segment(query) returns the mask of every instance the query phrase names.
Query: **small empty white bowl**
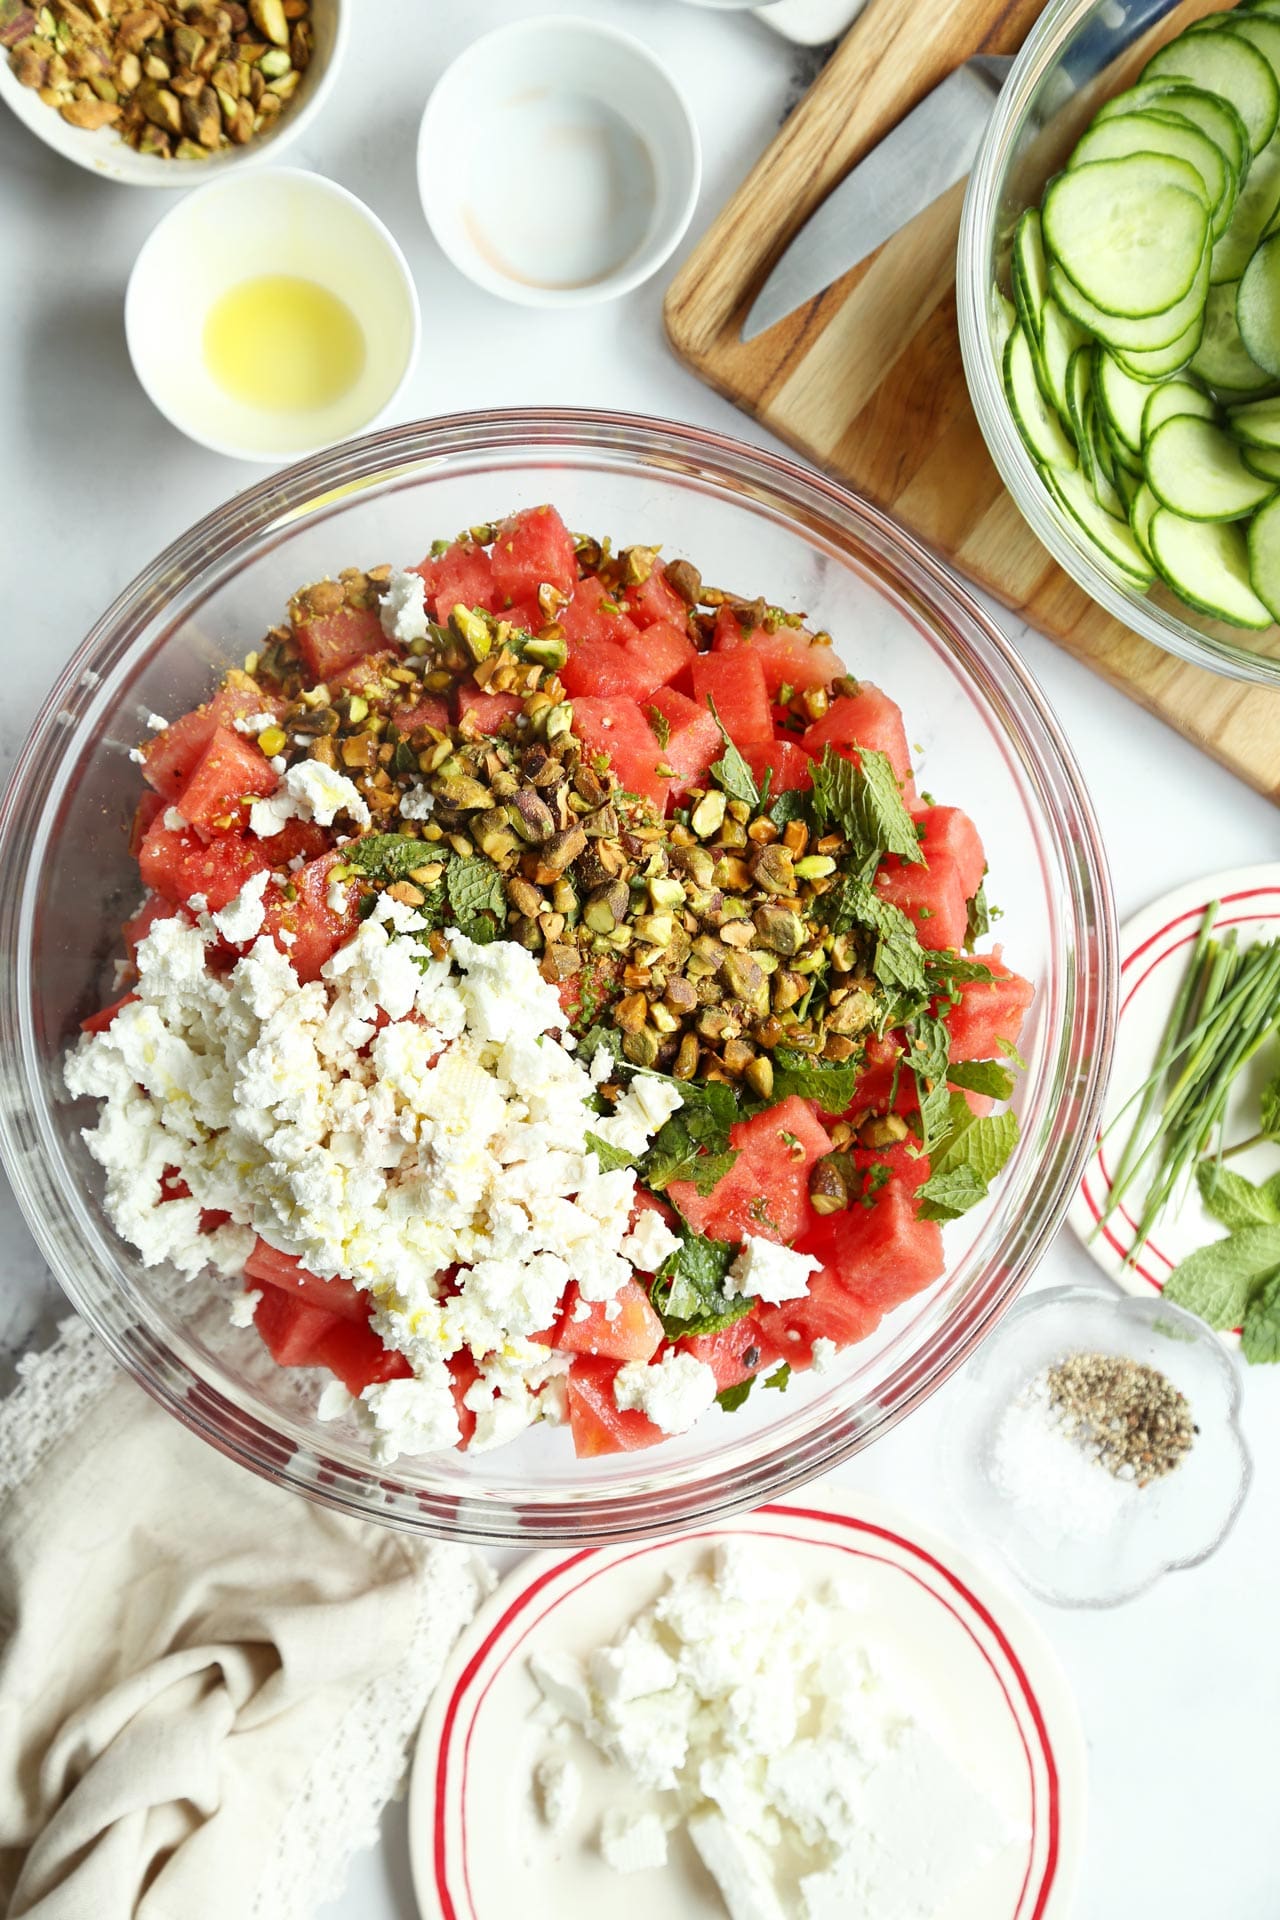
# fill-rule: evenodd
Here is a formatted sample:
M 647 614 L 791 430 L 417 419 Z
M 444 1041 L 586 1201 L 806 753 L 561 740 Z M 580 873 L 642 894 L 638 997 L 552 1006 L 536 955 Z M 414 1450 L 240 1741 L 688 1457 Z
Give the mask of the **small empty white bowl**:
M 347 39 L 350 11 L 349 0 L 312 0 L 313 52 L 301 82 L 287 108 L 247 145 L 227 147 L 200 161 L 171 159 L 137 152 L 108 127 L 93 132 L 74 127 L 15 78 L 8 54 L 0 49 L 0 97 L 32 133 L 67 160 L 118 184 L 185 191 L 269 156 L 273 158 L 316 119 L 334 84 Z
M 149 398 L 174 426 L 208 448 L 232 457 L 274 463 L 303 456 L 366 429 L 391 408 L 416 362 L 420 329 L 419 303 L 408 264 L 387 227 L 352 193 L 320 176 L 294 168 L 232 174 L 181 201 L 155 228 L 138 255 L 128 285 L 125 308 L 126 340 L 135 371 Z M 205 334 L 210 311 L 228 290 L 267 275 L 312 281 L 345 303 L 364 337 L 363 364 L 350 385 L 327 405 L 306 410 L 249 405 L 218 383 L 206 359 Z
M 428 223 L 445 254 L 474 283 L 508 300 L 537 308 L 582 305 L 616 297 L 648 279 L 674 251 L 692 216 L 702 173 L 697 129 L 682 93 L 660 62 L 639 41 L 611 27 L 574 17 L 547 17 L 503 27 L 473 42 L 441 76 L 424 111 L 418 145 L 418 187 Z

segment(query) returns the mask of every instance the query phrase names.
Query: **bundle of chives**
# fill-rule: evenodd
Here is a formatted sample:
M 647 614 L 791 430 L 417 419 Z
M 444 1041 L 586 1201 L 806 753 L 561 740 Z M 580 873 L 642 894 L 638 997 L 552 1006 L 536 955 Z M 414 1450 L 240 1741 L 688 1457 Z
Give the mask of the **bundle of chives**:
M 1095 1233 L 1107 1222 L 1142 1170 L 1155 1160 L 1127 1263 L 1134 1262 L 1174 1192 L 1216 1135 L 1218 1157 L 1229 1151 L 1222 1136 L 1227 1104 L 1236 1077 L 1264 1044 L 1280 1030 L 1280 941 L 1257 943 L 1240 952 L 1234 928 L 1220 940 L 1212 935 L 1220 904 L 1214 901 L 1206 910 L 1150 1076 L 1126 1104 L 1113 1127 L 1135 1101 L 1141 1102 L 1134 1126 L 1120 1156 Z

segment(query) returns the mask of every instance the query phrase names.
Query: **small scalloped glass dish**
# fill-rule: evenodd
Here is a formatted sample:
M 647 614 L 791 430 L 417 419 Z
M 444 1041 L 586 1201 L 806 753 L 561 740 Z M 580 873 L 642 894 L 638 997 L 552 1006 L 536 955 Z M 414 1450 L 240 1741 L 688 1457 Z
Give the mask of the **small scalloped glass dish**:
M 977 1355 L 957 1392 L 945 1433 L 944 1462 L 951 1493 L 967 1519 L 1033 1594 L 1055 1605 L 1078 1608 L 1115 1606 L 1146 1591 L 1165 1573 L 1200 1564 L 1217 1550 L 1236 1520 L 1252 1478 L 1252 1462 L 1237 1420 L 1241 1402 L 1240 1365 L 1204 1323 L 1161 1299 L 1131 1299 L 1088 1287 L 1067 1286 L 1036 1293 L 1016 1305 Z M 1055 1520 L 1055 1489 L 1045 1486 L 1043 1506 L 1033 1506 L 1001 1480 L 996 1453 L 1004 1415 L 1047 1367 L 1080 1351 L 1123 1356 L 1160 1370 L 1185 1396 L 1197 1429 L 1192 1447 L 1178 1467 L 1141 1488 L 1131 1483 L 1124 1490 L 1098 1465 L 1099 1491 L 1114 1495 L 1096 1526 L 1069 1528 Z

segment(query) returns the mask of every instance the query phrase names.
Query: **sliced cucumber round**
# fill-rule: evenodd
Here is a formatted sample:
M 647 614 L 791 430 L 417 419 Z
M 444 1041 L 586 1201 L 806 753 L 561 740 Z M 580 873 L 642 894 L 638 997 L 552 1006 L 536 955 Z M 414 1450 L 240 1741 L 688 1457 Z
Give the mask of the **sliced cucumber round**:
M 1186 295 L 1161 315 L 1132 318 L 1109 315 L 1086 298 L 1056 261 L 1050 265 L 1050 283 L 1053 295 L 1061 307 L 1078 324 L 1122 355 L 1163 349 L 1179 341 L 1201 323 L 1209 289 L 1210 254 L 1206 248 L 1195 281 Z
M 1019 324 L 1012 332 L 1005 349 L 1004 374 L 1006 393 L 1015 420 L 1031 452 L 1038 461 L 1052 467 L 1074 468 L 1077 463 L 1077 453 L 1058 416 L 1046 403 L 1037 378 L 1032 351 L 1025 332 Z
M 1204 313 L 1203 308 L 1187 331 L 1167 347 L 1145 351 L 1116 348 L 1114 354 L 1128 372 L 1147 385 L 1161 381 L 1185 368 L 1199 346 L 1204 326 Z
M 1211 264 L 1211 282 L 1216 283 L 1238 279 L 1243 272 L 1272 218 L 1280 208 L 1280 141 L 1274 136 L 1267 148 L 1255 159 L 1239 192 L 1228 227 L 1214 247 Z
M 1210 288 L 1205 311 L 1202 339 L 1190 363 L 1195 374 L 1213 388 L 1226 393 L 1239 395 L 1264 391 L 1272 385 L 1271 376 L 1251 358 L 1241 337 L 1237 319 L 1238 283 L 1228 282 Z
M 1161 505 L 1144 481 L 1139 487 L 1130 504 L 1129 515 L 1131 529 L 1140 548 L 1148 560 L 1152 560 L 1148 534 L 1151 519 Z
M 1216 403 L 1199 385 L 1188 379 L 1172 379 L 1148 391 L 1142 422 L 1142 436 L 1144 444 L 1165 420 L 1181 416 L 1188 416 L 1214 420 L 1217 414 Z
M 1118 114 L 1151 109 L 1176 112 L 1213 138 L 1232 165 L 1238 181 L 1243 180 L 1250 160 L 1250 141 L 1244 122 L 1230 101 L 1213 92 L 1175 81 L 1154 80 L 1142 83 L 1105 103 L 1096 117 L 1099 122 Z
M 1043 243 L 1039 208 L 1028 208 L 1021 217 L 1015 232 L 1012 253 L 1012 286 L 1019 319 L 1033 340 L 1039 341 L 1041 334 L 1041 313 L 1048 295 L 1048 272 Z
M 1241 455 L 1245 465 L 1250 471 L 1264 479 L 1280 483 L 1280 450 L 1269 448 L 1261 448 L 1242 446 Z
M 1189 520 L 1228 521 L 1243 518 L 1270 497 L 1275 484 L 1249 471 L 1234 440 L 1224 429 L 1209 421 L 1189 416 L 1174 416 L 1156 429 L 1144 448 L 1145 478 L 1162 505 Z
M 1094 403 L 1092 388 L 1092 364 L 1093 348 L 1090 344 L 1079 349 L 1073 354 L 1069 363 L 1066 384 L 1068 404 L 1068 426 L 1078 451 L 1079 463 L 1087 483 L 1091 486 L 1094 464 L 1092 422 Z
M 1251 585 L 1247 541 L 1242 529 L 1233 523 L 1186 520 L 1161 506 L 1148 521 L 1147 532 L 1153 560 L 1169 586 L 1185 601 L 1208 615 L 1248 629 L 1261 630 L 1271 625 L 1271 615 Z
M 1100 507 L 1079 471 L 1046 468 L 1041 471 L 1050 490 L 1072 522 L 1077 533 L 1083 532 L 1087 541 L 1131 583 L 1144 588 L 1155 579 L 1151 564 L 1134 537 L 1128 522 L 1115 520 Z
M 1140 455 L 1143 442 L 1143 416 L 1150 395 L 1148 386 L 1134 377 L 1109 353 L 1102 351 L 1096 357 L 1094 372 L 1096 398 L 1114 437 L 1136 455 Z
M 1271 138 L 1280 119 L 1280 85 L 1268 62 L 1258 50 L 1234 33 L 1214 29 L 1183 34 L 1160 49 L 1142 72 L 1141 81 L 1176 77 L 1232 103 L 1246 126 L 1251 153 L 1258 154 Z
M 1081 347 L 1087 344 L 1089 338 L 1084 329 L 1066 315 L 1051 296 L 1042 310 L 1042 360 L 1050 397 L 1058 412 L 1065 417 L 1069 414 L 1066 380 L 1070 357 Z
M 1211 233 L 1215 241 L 1226 229 L 1235 201 L 1235 175 L 1220 147 L 1197 128 L 1173 115 L 1165 116 L 1150 110 L 1094 123 L 1077 145 L 1068 164 L 1070 170 L 1092 161 L 1124 157 L 1131 154 L 1170 154 L 1189 163 L 1200 177 L 1211 218 Z
M 1274 77 L 1280 82 L 1280 23 L 1261 14 L 1252 14 L 1238 10 L 1220 16 L 1224 29 L 1238 35 L 1249 42 L 1262 56 L 1271 68 Z M 1191 30 L 1199 31 L 1207 27 L 1210 16 Z
M 1240 281 L 1236 306 L 1236 315 L 1241 339 L 1252 360 L 1272 378 L 1280 377 L 1280 233 L 1260 244 Z
M 1228 424 L 1234 435 L 1243 443 L 1260 448 L 1280 448 L 1280 398 L 1267 398 L 1231 407 L 1227 417 Z
M 1202 178 L 1188 162 L 1170 155 L 1132 153 L 1124 157 L 1090 162 L 1062 173 L 1050 184 L 1042 208 L 1044 243 L 1071 282 L 1104 314 L 1135 320 L 1165 314 L 1193 290 L 1204 254 L 1208 225 Z
M 1253 591 L 1274 620 L 1280 620 L 1280 498 L 1268 504 L 1255 515 L 1249 527 L 1247 544 L 1249 577 Z

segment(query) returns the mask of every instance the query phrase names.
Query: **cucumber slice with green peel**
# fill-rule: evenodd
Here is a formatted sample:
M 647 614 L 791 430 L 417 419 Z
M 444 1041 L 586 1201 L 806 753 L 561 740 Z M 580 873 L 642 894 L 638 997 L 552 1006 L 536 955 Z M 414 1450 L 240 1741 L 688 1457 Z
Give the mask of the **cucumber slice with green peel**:
M 1044 468 L 1042 473 L 1050 492 L 1071 522 L 1073 535 L 1078 539 L 1081 535 L 1132 584 L 1141 587 L 1149 586 L 1155 578 L 1151 564 L 1135 539 L 1127 522 L 1115 520 L 1100 507 L 1079 470 L 1071 472 L 1060 469 Z
M 1240 190 L 1226 231 L 1214 246 L 1211 264 L 1211 282 L 1215 284 L 1239 278 L 1273 218 L 1280 210 L 1280 139 L 1274 138 L 1254 161 Z
M 1094 370 L 1096 399 L 1115 437 L 1136 455 L 1140 457 L 1143 441 L 1143 416 L 1150 394 L 1148 386 L 1128 373 L 1116 359 L 1104 350 L 1096 356 Z
M 1203 257 L 1209 224 L 1201 177 L 1187 161 L 1168 155 L 1133 153 L 1123 157 L 1089 162 L 1056 176 L 1044 197 L 1042 218 L 1045 246 L 1070 281 L 1102 314 L 1135 321 L 1167 314 L 1194 289 Z M 1149 344 L 1166 344 L 1172 333 Z
M 1228 521 L 1244 518 L 1270 497 L 1276 484 L 1249 471 L 1238 446 L 1227 431 L 1212 422 L 1189 416 L 1174 416 L 1156 429 L 1144 448 L 1145 478 L 1161 504 L 1187 520 Z
M 1197 384 L 1185 379 L 1173 379 L 1149 390 L 1142 421 L 1142 436 L 1144 443 L 1166 419 L 1185 416 L 1214 420 L 1218 416 L 1214 399 Z
M 1247 538 L 1249 577 L 1252 590 L 1267 609 L 1273 620 L 1280 620 L 1280 499 L 1270 503 L 1256 514 L 1250 524 Z
M 1241 446 L 1241 457 L 1249 470 L 1265 480 L 1280 483 L 1280 450 L 1269 448 L 1261 448 Z
M 1239 114 L 1228 99 L 1185 83 L 1157 81 L 1143 83 L 1114 97 L 1099 110 L 1096 121 L 1101 121 L 1119 114 L 1148 110 L 1175 112 L 1197 126 L 1218 144 L 1233 167 L 1238 181 L 1244 178 L 1249 164 L 1251 151 L 1248 132 Z
M 1033 207 L 1027 209 L 1019 220 L 1014 236 L 1011 273 L 1014 299 L 1022 325 L 1034 340 L 1039 341 L 1042 327 L 1041 314 L 1049 293 L 1048 270 L 1043 241 L 1040 210 Z
M 1118 467 L 1116 473 L 1116 482 L 1126 519 L 1129 516 L 1133 500 L 1141 487 L 1145 484 L 1140 475 L 1124 467 Z
M 1194 608 L 1232 624 L 1258 631 L 1271 625 L 1271 615 L 1251 585 L 1246 535 L 1237 523 L 1187 520 L 1160 506 L 1148 522 L 1147 535 L 1155 565 L 1172 590 Z
M 997 286 L 993 291 L 991 319 L 993 343 L 997 354 L 1003 360 L 1004 349 L 1018 318 L 1014 303 Z
M 1174 115 L 1164 116 L 1151 110 L 1094 123 L 1077 145 L 1067 166 L 1071 171 L 1092 161 L 1125 157 L 1132 154 L 1165 154 L 1185 160 L 1198 174 L 1210 214 L 1212 239 L 1216 240 L 1225 231 L 1235 204 L 1235 175 L 1220 147 L 1194 126 Z
M 1201 341 L 1190 361 L 1191 369 L 1198 377 L 1216 390 L 1239 395 L 1264 391 L 1273 384 L 1272 377 L 1252 359 L 1241 337 L 1237 319 L 1239 283 L 1228 282 L 1211 288 L 1206 306 Z
M 1260 14 L 1251 16 L 1245 13 L 1233 12 L 1221 16 L 1223 28 L 1247 40 L 1263 57 L 1271 68 L 1274 77 L 1280 82 L 1280 22 Z M 1201 31 L 1209 24 L 1207 19 L 1196 24 L 1192 31 Z
M 1092 447 L 1094 456 L 1091 485 L 1095 499 L 1100 507 L 1113 518 L 1127 522 L 1127 508 L 1117 486 L 1114 462 L 1095 408 L 1091 423 Z
M 1088 484 L 1092 486 L 1093 460 L 1092 416 L 1094 407 L 1092 388 L 1092 346 L 1084 346 L 1073 354 L 1069 363 L 1066 385 L 1068 403 L 1067 418 L 1069 430 L 1077 447 L 1079 463 Z
M 1280 119 L 1280 84 L 1264 56 L 1236 33 L 1211 29 L 1182 35 L 1158 50 L 1140 76 L 1141 81 L 1176 78 L 1223 98 L 1234 106 L 1246 126 L 1251 153 L 1258 154 L 1271 138 Z
M 1252 360 L 1272 378 L 1280 377 L 1280 233 L 1259 245 L 1239 283 L 1236 306 L 1236 316 L 1241 339 Z
M 1167 347 L 1145 351 L 1116 348 L 1115 355 L 1127 372 L 1145 384 L 1160 382 L 1182 371 L 1190 362 L 1200 343 L 1204 327 L 1204 310 L 1199 315 L 1185 333 Z
M 1148 560 L 1152 560 L 1148 534 L 1150 521 L 1161 505 L 1144 481 L 1139 487 L 1130 504 L 1129 513 L 1130 526 L 1139 547 Z
M 1121 442 L 1099 407 L 1097 411 L 1100 428 L 1105 438 L 1112 461 L 1112 477 L 1117 486 L 1121 486 L 1121 476 L 1127 474 L 1140 480 L 1144 473 L 1141 455 L 1136 453 Z
M 1227 415 L 1228 426 L 1237 439 L 1246 445 L 1262 448 L 1280 448 L 1280 398 L 1267 398 L 1231 407 Z
M 1042 360 L 1051 398 L 1058 412 L 1065 417 L 1069 415 L 1067 392 L 1067 373 L 1071 356 L 1081 347 L 1089 344 L 1089 338 L 1084 329 L 1066 315 L 1054 299 L 1049 296 L 1042 311 Z
M 1058 416 L 1046 403 L 1037 378 L 1032 351 L 1025 333 L 1020 325 L 1013 329 L 1006 347 L 1004 361 L 1004 383 L 1011 411 L 1029 449 L 1040 463 L 1053 467 L 1075 468 L 1078 454 Z
M 1090 302 L 1055 260 L 1050 266 L 1050 284 L 1053 297 L 1067 315 L 1092 335 L 1123 356 L 1162 349 L 1180 341 L 1201 323 L 1209 289 L 1210 252 L 1205 250 L 1196 280 L 1186 296 L 1162 314 L 1138 319 L 1107 314 Z

